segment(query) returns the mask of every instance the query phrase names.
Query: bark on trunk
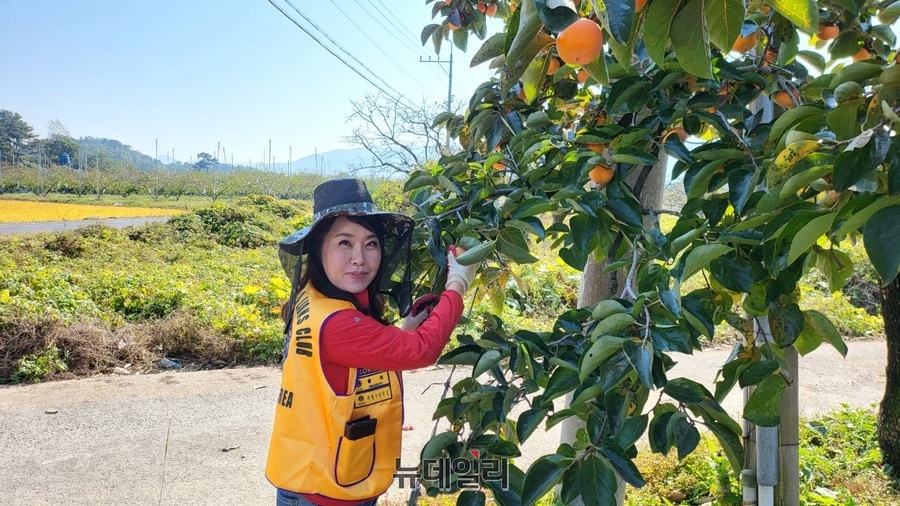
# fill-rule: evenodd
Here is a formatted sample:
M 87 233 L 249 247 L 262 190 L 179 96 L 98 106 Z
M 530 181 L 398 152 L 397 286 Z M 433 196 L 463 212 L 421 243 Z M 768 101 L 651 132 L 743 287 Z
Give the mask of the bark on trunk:
M 895 476 L 900 476 L 900 275 L 888 285 L 882 288 L 882 310 L 885 329 L 887 350 L 886 381 L 884 396 L 880 405 L 878 428 L 878 441 L 883 454 L 884 463 L 891 465 Z

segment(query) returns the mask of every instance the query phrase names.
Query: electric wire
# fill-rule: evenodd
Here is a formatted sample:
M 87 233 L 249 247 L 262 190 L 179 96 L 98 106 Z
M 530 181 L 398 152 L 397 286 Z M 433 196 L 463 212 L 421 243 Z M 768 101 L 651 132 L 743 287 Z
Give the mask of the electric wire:
M 395 39 L 402 44 L 408 48 L 410 48 L 409 42 L 402 39 L 397 36 L 394 31 L 388 28 L 375 17 L 359 0 L 354 0 L 364 12 L 365 11 L 367 15 L 387 32 Z M 420 54 L 417 49 L 412 49 L 417 53 L 415 54 Z M 416 47 L 412 46 L 414 48 Z
M 381 0 L 377 1 L 384 9 L 380 9 L 373 4 L 375 3 L 370 0 L 370 2 L 379 14 L 393 26 L 400 31 L 406 32 L 416 43 L 420 43 L 421 37 L 414 34 L 399 20 Z M 419 49 L 421 49 L 420 45 Z
M 406 71 L 402 66 L 397 63 L 396 58 L 390 55 L 374 40 L 354 21 L 352 17 L 347 14 L 334 0 L 330 0 L 334 6 L 353 26 L 357 28 L 358 32 L 364 36 L 375 48 L 383 54 L 406 75 L 424 89 L 428 89 L 428 87 L 423 84 L 408 73 Z M 432 69 L 431 71 L 438 77 L 441 78 Z
M 376 73 L 343 47 L 326 32 L 317 25 L 289 0 L 285 0 L 286 3 L 305 20 L 324 36 L 339 49 L 350 57 L 358 64 L 381 82 L 397 96 L 401 102 L 405 96 L 395 89 Z
M 305 33 L 311 37 L 314 41 L 358 75 L 381 92 L 395 100 L 398 98 L 395 95 L 385 90 L 346 61 L 339 55 L 326 45 L 296 20 L 292 17 L 272 0 L 268 0 L 270 4 L 274 6 L 278 10 L 287 18 Z

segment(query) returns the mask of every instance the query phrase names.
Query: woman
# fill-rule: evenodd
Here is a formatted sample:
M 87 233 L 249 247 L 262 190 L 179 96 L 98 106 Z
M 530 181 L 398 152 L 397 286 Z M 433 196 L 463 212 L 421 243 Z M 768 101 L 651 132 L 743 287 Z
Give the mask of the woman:
M 286 314 L 286 338 L 282 379 L 266 470 L 267 479 L 277 487 L 277 505 L 371 506 L 391 484 L 400 450 L 403 411 L 401 371 L 423 367 L 436 362 L 463 311 L 463 296 L 474 279 L 475 267 L 463 267 L 449 254 L 446 289 L 432 310 L 410 314 L 398 329 L 384 319 L 385 294 L 394 298 L 402 314 L 409 310 L 409 252 L 414 220 L 401 214 L 378 212 L 362 180 L 335 180 L 318 185 L 313 194 L 314 214 L 313 224 L 283 240 L 279 248 L 284 266 L 293 266 L 293 291 Z

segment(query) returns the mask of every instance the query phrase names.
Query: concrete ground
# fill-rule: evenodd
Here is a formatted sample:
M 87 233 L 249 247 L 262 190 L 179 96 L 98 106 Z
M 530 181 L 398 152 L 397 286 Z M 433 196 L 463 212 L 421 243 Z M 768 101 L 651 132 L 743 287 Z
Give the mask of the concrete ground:
M 192 372 L 173 372 L 133 376 L 108 376 L 41 384 L 0 387 L 0 505 L 204 505 L 209 504 L 274 505 L 274 491 L 263 474 L 280 373 L 275 367 Z M 810 417 L 837 409 L 843 402 L 853 407 L 870 407 L 882 399 L 885 380 L 886 350 L 884 341 L 850 341 L 846 360 L 827 345 L 800 360 L 801 417 Z M 450 367 L 404 373 L 407 421 L 414 429 L 404 433 L 403 466 L 412 467 L 432 430 L 431 414 L 440 399 Z M 693 356 L 675 356 L 679 363 L 669 377 L 685 376 L 709 385 L 728 354 L 728 349 L 708 350 Z M 524 470 L 539 455 L 553 452 L 559 443 L 559 428 L 531 436 L 517 465 Z M 404 504 L 409 491 L 397 489 L 396 482 L 379 504 Z M 737 388 L 723 405 L 737 419 L 741 408 Z M 453 382 L 471 371 L 456 369 Z

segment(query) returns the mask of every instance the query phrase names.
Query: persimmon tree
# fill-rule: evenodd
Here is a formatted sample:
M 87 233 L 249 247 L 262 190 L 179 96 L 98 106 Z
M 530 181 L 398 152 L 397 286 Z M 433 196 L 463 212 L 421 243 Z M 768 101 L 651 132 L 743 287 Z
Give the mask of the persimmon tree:
M 714 433 L 737 474 L 744 464 L 740 427 L 719 404 L 736 385 L 756 387 L 741 416 L 759 426 L 779 425 L 778 402 L 790 381 L 784 351 L 792 347 L 804 355 L 826 342 L 845 355 L 848 349 L 832 323 L 819 312 L 800 309 L 798 281 L 808 269 L 819 269 L 837 291 L 854 269 L 842 241 L 860 239 L 885 285 L 894 286 L 900 266 L 900 157 L 897 140 L 900 76 L 892 24 L 900 13 L 900 2 L 783 0 L 649 0 L 488 2 L 505 21 L 501 33 L 487 34 L 486 13 L 470 0 L 434 1 L 435 23 L 424 27 L 421 40 L 439 49 L 448 40 L 464 50 L 471 35 L 484 40 L 471 63 L 496 68 L 496 76 L 475 90 L 463 115 L 441 114 L 434 121 L 458 140 L 463 151 L 441 158 L 435 167 L 413 172 L 404 186 L 424 223 L 414 263 L 426 281 L 445 260 L 445 245 L 456 242 L 468 248 L 460 263 L 483 263 L 477 286 L 480 297 L 500 297 L 508 283 L 527 286 L 509 267 L 538 261 L 532 249 L 549 246 L 566 264 L 582 271 L 590 260 L 605 260 L 604 276 L 619 271 L 623 280 L 604 301 L 558 314 L 552 330 L 512 328 L 497 316 L 487 317 L 480 335 L 459 335 L 459 347 L 441 357 L 441 363 L 473 366 L 472 375 L 456 383 L 435 414 L 450 421 L 451 429 L 434 437 L 422 452 L 425 458 L 446 454 L 461 459 L 477 448 L 481 457 L 515 457 L 534 431 L 575 417 L 584 423 L 573 444 L 562 443 L 554 454 L 539 457 L 527 470 L 511 465 L 511 488 L 485 483 L 499 504 L 531 504 L 559 484 L 562 503 L 612 504 L 620 479 L 637 488 L 645 483 L 634 462 L 637 440 L 646 433 L 651 451 L 688 455 L 698 446 L 700 426 Z M 669 376 L 674 354 L 695 352 L 724 322 L 744 335 L 712 386 Z M 682 178 L 687 198 L 671 231 L 658 228 L 660 210 L 641 205 L 643 185 L 664 155 L 674 159 L 671 177 Z M 900 377 L 890 375 L 880 417 L 880 438 L 886 462 L 900 469 Z M 592 22 L 602 31 L 601 48 L 583 47 L 590 35 L 566 36 L 571 27 L 593 32 Z M 888 327 L 889 362 L 900 372 L 900 337 Z M 484 504 L 485 493 L 466 489 L 458 504 Z M 766 318 L 772 335 L 757 340 L 752 320 Z M 769 97 L 775 102 L 773 119 L 754 104 Z M 685 281 L 700 277 L 702 289 L 682 290 Z

